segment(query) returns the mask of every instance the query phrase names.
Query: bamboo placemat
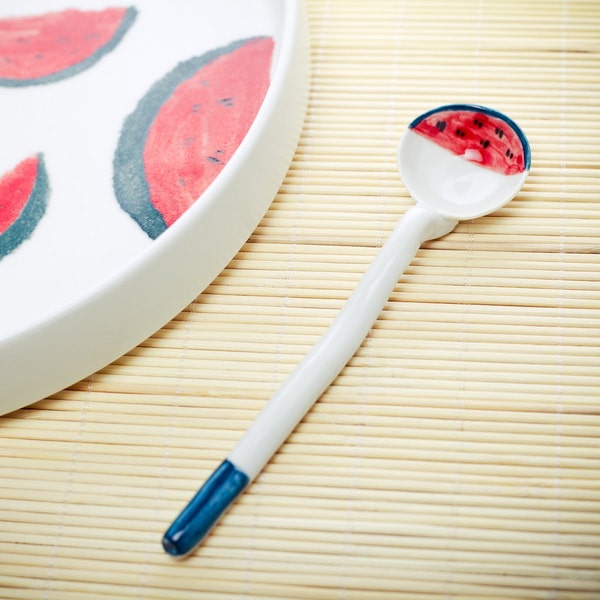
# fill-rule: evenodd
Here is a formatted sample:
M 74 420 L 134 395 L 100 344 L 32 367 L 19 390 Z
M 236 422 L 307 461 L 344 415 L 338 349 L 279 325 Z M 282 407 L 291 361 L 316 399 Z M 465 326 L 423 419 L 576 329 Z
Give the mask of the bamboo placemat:
M 312 89 L 307 119 L 293 164 L 267 216 L 234 261 L 196 301 L 155 335 L 109 367 L 49 399 L 5 417 L 0 421 L 0 597 L 69 600 L 116 598 L 307 599 L 600 598 L 600 193 L 598 187 L 600 159 L 600 4 L 595 0 L 425 0 L 346 2 L 308 1 L 312 48 Z M 325 329 L 396 222 L 411 204 L 395 168 L 395 146 L 408 121 L 425 110 L 448 102 L 475 102 L 505 111 L 523 127 L 532 143 L 533 171 L 518 198 L 495 215 L 461 225 L 447 237 L 425 245 L 399 284 L 365 344 L 286 444 L 199 550 L 185 562 L 169 560 L 160 547 L 160 535 L 180 508 L 237 441 L 265 401 Z

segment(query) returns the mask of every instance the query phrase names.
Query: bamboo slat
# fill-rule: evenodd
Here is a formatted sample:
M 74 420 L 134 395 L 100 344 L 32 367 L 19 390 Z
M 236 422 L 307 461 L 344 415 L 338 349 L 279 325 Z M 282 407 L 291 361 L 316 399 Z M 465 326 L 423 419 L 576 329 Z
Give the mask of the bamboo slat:
M 290 169 L 267 215 L 229 266 L 189 307 L 132 351 L 92 376 L 30 407 L 5 416 L 0 423 L 0 597 L 7 600 L 198 599 L 448 600 L 566 599 L 595 600 L 600 597 L 600 413 L 600 141 L 600 4 L 595 0 L 459 0 L 449 3 L 438 0 L 307 0 L 312 58 L 311 95 L 303 132 Z M 461 224 L 447 237 L 424 244 L 396 287 L 372 331 L 348 365 L 200 549 L 185 562 L 170 561 L 160 549 L 160 533 L 237 441 L 260 409 L 331 322 L 395 224 L 412 204 L 394 164 L 397 142 L 408 121 L 425 110 L 449 102 L 485 103 L 509 114 L 525 129 L 532 145 L 532 171 L 520 195 L 497 214 Z

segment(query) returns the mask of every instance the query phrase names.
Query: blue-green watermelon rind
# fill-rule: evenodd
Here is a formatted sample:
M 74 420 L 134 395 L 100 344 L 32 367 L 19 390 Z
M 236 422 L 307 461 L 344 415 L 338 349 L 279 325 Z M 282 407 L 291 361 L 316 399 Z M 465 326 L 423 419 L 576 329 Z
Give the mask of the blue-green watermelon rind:
M 0 235 L 0 259 L 14 251 L 18 246 L 30 237 L 45 213 L 50 189 L 47 171 L 46 170 L 42 153 L 37 155 L 38 163 L 35 183 L 29 198 L 26 204 L 23 208 L 19 216 L 9 228 Z
M 118 142 L 113 161 L 113 185 L 117 199 L 122 209 L 130 215 L 151 238 L 155 239 L 168 228 L 164 218 L 151 202 L 150 193 L 146 177 L 143 156 L 149 130 L 163 104 L 172 96 L 178 86 L 196 74 L 200 69 L 221 56 L 230 53 L 255 38 L 250 38 L 234 42 L 224 47 L 212 50 L 200 56 L 193 57 L 179 64 L 154 84 L 139 102 L 134 111 L 125 119 Z
M 120 42 L 133 23 L 137 15 L 137 10 L 133 7 L 128 7 L 120 24 L 110 41 L 99 48 L 92 54 L 83 60 L 69 67 L 42 77 L 27 79 L 0 78 L 0 86 L 7 87 L 24 87 L 28 86 L 49 84 L 70 78 L 90 68 L 105 55 L 113 50 Z

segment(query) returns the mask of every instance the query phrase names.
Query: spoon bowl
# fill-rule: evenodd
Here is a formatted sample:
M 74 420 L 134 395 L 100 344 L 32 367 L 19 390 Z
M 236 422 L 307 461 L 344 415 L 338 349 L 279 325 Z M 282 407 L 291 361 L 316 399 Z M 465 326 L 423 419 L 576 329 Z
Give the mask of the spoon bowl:
M 413 121 L 402 136 L 397 153 L 398 166 L 402 180 L 410 194 L 417 202 L 447 217 L 461 220 L 477 218 L 501 208 L 517 194 L 527 177 L 530 166 L 530 151 L 527 139 L 520 127 L 513 121 L 498 111 L 481 106 L 461 104 L 443 106 L 425 113 Z

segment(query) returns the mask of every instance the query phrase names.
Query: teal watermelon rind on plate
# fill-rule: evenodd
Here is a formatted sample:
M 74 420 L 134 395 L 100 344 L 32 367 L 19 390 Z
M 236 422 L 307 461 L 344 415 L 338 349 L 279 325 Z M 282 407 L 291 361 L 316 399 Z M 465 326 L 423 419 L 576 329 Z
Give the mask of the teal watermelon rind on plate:
M 10 172 L 0 178 L 0 259 L 11 253 L 26 240 L 30 237 L 45 213 L 50 189 L 49 182 L 43 155 L 40 153 L 21 162 Z
M 90 68 L 119 44 L 136 19 L 137 11 L 134 7 L 106 8 L 100 11 L 83 11 L 71 9 L 60 12 L 31 16 L 0 19 L 0 86 L 9 87 L 21 87 L 54 83 L 74 76 Z
M 151 87 L 124 122 L 113 159 L 113 186 L 118 203 L 152 239 L 157 238 L 198 199 L 227 163 L 252 124 L 268 89 L 274 40 L 269 37 L 256 37 L 237 41 L 180 63 Z

